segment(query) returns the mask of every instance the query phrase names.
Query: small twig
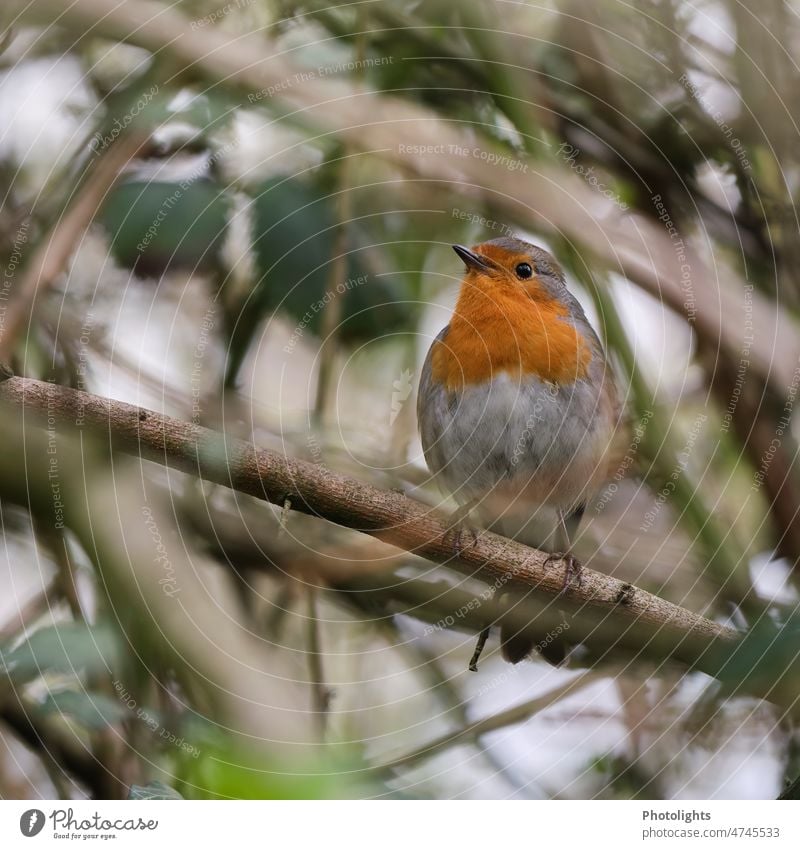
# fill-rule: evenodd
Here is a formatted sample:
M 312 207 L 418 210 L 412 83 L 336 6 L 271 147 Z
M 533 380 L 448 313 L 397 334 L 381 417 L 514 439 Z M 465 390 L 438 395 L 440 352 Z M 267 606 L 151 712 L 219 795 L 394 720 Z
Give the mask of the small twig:
M 487 626 L 480 633 L 472 656 L 468 667 L 469 671 L 477 672 L 478 668 L 477 663 L 482 653 L 491 631 L 491 626 Z
M 58 568 L 58 587 L 68 604 L 74 619 L 80 622 L 86 620 L 81 604 L 74 572 L 64 533 L 47 526 L 38 516 L 34 521 L 35 533 L 46 546 Z
M 327 400 L 339 348 L 338 341 L 339 328 L 343 312 L 343 303 L 348 291 L 339 292 L 347 275 L 348 262 L 347 243 L 347 224 L 351 215 L 351 195 L 348 176 L 350 172 L 350 149 L 346 145 L 343 157 L 339 164 L 339 178 L 336 227 L 332 250 L 332 258 L 328 278 L 328 293 L 336 293 L 327 304 L 322 313 L 320 332 L 320 346 L 317 357 L 318 361 L 318 372 L 314 413 L 315 424 L 320 427 L 324 426 Z
M 434 756 L 455 745 L 470 743 L 482 735 L 523 721 L 597 680 L 597 674 L 591 671 L 585 671 L 565 684 L 545 694 L 508 709 L 445 734 L 409 753 L 399 757 L 382 765 L 383 769 L 394 769 L 414 766 L 418 761 Z
M 800 776 L 793 781 L 789 783 L 783 791 L 778 797 L 778 800 L 800 800 Z
M 394 620 L 386 620 L 377 623 L 381 631 L 385 633 L 389 645 L 408 655 L 411 664 L 411 671 L 421 675 L 428 691 L 440 700 L 446 708 L 446 713 L 454 712 L 459 723 L 464 724 L 468 722 L 466 705 L 463 695 L 443 668 L 439 657 L 430 651 L 419 641 L 410 642 L 406 640 Z M 494 774 L 503 778 L 516 794 L 524 795 L 525 789 L 509 769 L 480 738 L 476 738 L 471 742 L 479 755 Z
M 307 584 L 306 589 L 307 613 L 307 652 L 312 688 L 314 711 L 314 721 L 319 740 L 324 742 L 326 730 L 328 713 L 332 694 L 330 689 L 326 686 L 323 667 L 319 623 L 316 606 L 316 588 Z
M 11 640 L 47 611 L 49 607 L 49 594 L 50 586 L 48 585 L 36 593 L 28 602 L 21 606 L 17 606 L 9 619 L 0 626 L 0 641 Z
M 286 531 L 286 524 L 292 505 L 291 499 L 287 497 L 283 502 L 279 519 L 278 538 L 282 538 Z

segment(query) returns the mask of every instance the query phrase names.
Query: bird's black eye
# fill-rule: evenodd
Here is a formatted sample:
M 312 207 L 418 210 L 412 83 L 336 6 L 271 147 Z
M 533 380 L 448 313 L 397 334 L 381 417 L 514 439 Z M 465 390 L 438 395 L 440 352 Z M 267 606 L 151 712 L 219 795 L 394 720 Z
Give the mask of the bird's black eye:
M 533 272 L 531 265 L 527 263 L 521 263 L 516 266 L 515 271 L 518 277 L 522 279 L 527 279 L 532 276 Z

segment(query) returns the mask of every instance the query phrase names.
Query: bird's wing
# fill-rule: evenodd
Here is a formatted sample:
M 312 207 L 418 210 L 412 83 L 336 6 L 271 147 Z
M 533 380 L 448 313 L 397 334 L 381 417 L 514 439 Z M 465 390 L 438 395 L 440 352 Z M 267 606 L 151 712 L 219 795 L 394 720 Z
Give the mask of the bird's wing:
M 432 378 L 432 353 L 437 343 L 444 340 L 449 330 L 449 323 L 437 335 L 428 352 L 422 367 L 417 400 L 417 415 L 420 437 L 426 462 L 431 472 L 437 474 L 445 464 L 445 460 L 439 456 L 439 452 L 436 447 L 445 423 L 444 417 L 447 405 L 446 391 L 443 386 L 434 382 Z

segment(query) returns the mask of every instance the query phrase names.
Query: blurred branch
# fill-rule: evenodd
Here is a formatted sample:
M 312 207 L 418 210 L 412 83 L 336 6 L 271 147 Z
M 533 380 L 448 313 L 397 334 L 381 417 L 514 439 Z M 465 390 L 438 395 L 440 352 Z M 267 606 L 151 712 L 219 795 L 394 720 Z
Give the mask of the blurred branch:
M 49 584 L 38 590 L 32 598 L 24 604 L 18 602 L 7 621 L 0 623 L 0 642 L 13 639 L 16 635 L 30 627 L 37 619 L 51 609 L 51 604 L 49 596 L 53 579 Z
M 333 692 L 327 687 L 325 682 L 319 620 L 317 610 L 317 589 L 312 586 L 306 586 L 305 590 L 307 606 L 306 617 L 306 630 L 307 642 L 306 651 L 311 679 L 314 716 L 314 721 L 319 739 L 322 743 L 325 739 L 328 713 Z
M 435 562 L 445 563 L 468 574 L 494 579 L 496 586 L 525 586 L 551 597 L 564 597 L 565 566 L 548 564 L 548 554 L 487 532 L 456 556 L 445 520 L 438 518 L 428 507 L 397 492 L 382 490 L 331 471 L 319 465 L 294 460 L 220 433 L 128 404 L 41 381 L 15 377 L 0 383 L 0 399 L 61 424 L 75 424 L 110 439 L 113 448 L 141 457 L 281 506 L 289 499 L 293 509 L 364 533 Z M 565 596 L 573 602 L 604 611 L 609 616 L 632 621 L 675 639 L 675 655 L 693 663 L 703 658 L 713 641 L 735 641 L 737 632 L 615 578 L 584 568 L 581 583 L 570 587 Z
M 409 753 L 384 764 L 382 768 L 391 769 L 412 767 L 420 760 L 437 755 L 452 746 L 470 743 L 485 734 L 523 721 L 597 680 L 597 675 L 590 671 L 585 671 L 562 686 L 515 706 L 447 733 Z
M 763 612 L 750 580 L 745 553 L 737 541 L 733 526 L 725 524 L 724 519 L 705 505 L 698 483 L 690 479 L 688 469 L 684 469 L 673 481 L 673 493 L 680 520 L 684 520 L 692 532 L 692 545 L 698 544 L 710 574 L 715 575 L 721 589 L 718 600 L 726 600 L 743 607 L 751 614 Z M 624 368 L 634 413 L 639 423 L 647 421 L 654 408 L 654 393 L 648 387 L 637 361 L 614 300 L 609 295 L 607 285 L 593 285 L 586 288 L 591 292 L 603 322 L 609 347 L 617 353 Z M 642 427 L 642 450 L 652 461 L 646 477 L 661 474 L 665 479 L 670 476 L 681 451 L 681 443 L 676 437 L 677 426 L 671 420 L 657 431 L 650 427 Z
M 785 788 L 778 798 L 780 800 L 800 800 L 800 777 L 798 777 Z
M 133 158 L 142 146 L 144 139 L 137 133 L 128 133 L 121 136 L 87 166 L 86 176 L 74 199 L 38 245 L 21 278 L 18 290 L 14 291 L 5 315 L 0 340 L 0 363 L 7 363 L 14 351 L 20 334 L 31 327 L 31 313 L 35 306 L 37 295 L 50 288 L 65 269 L 72 254 L 125 165 Z
M 167 664 L 199 710 L 207 711 L 215 723 L 226 724 L 234 749 L 260 763 L 278 763 L 285 771 L 305 760 L 310 736 L 306 692 L 279 656 L 265 657 L 263 644 L 224 610 L 225 597 L 212 597 L 200 578 L 195 552 L 186 545 L 171 544 L 168 529 L 175 524 L 164 489 L 142 478 L 131 462 L 116 458 L 111 472 L 108 441 L 93 438 L 94 433 L 74 434 L 75 415 L 63 416 L 63 408 L 56 412 L 58 387 L 52 387 L 48 431 L 20 424 L 23 416 L 11 416 L 7 406 L 2 420 L 7 449 L 0 454 L 0 504 L 19 504 L 45 520 L 70 529 L 94 565 L 112 613 L 136 655 L 160 666 Z
M 117 778 L 92 753 L 88 746 L 83 744 L 73 732 L 61 727 L 56 717 L 42 717 L 38 715 L 35 706 L 23 700 L 19 694 L 8 694 L 0 704 L 0 719 L 13 730 L 16 735 L 24 744 L 38 755 L 49 771 L 62 774 L 66 772 L 89 791 L 92 797 L 99 799 L 120 797 L 117 787 Z
M 186 69 L 240 91 L 252 93 L 275 88 L 270 106 L 280 108 L 282 118 L 320 129 L 358 150 L 370 151 L 406 171 L 462 194 L 466 202 L 490 204 L 520 226 L 568 236 L 590 251 L 611 270 L 618 271 L 683 316 L 687 314 L 686 301 L 691 295 L 694 330 L 708 343 L 736 360 L 741 355 L 742 281 L 727 273 L 724 278 L 710 270 L 699 255 L 686 246 L 686 263 L 692 273 L 687 288 L 670 234 L 660 223 L 633 213 L 621 215 L 615 203 L 599 194 L 562 164 L 530 159 L 524 174 L 494 165 L 479 157 L 405 151 L 453 151 L 476 141 L 457 126 L 440 118 L 436 113 L 396 97 L 361 91 L 345 79 L 315 79 L 312 85 L 285 86 L 285 80 L 300 78 L 303 69 L 278 51 L 271 52 L 257 33 L 235 36 L 213 27 L 192 30 L 189 19 L 174 8 L 142 0 L 135 4 L 120 4 L 113 0 L 77 0 L 65 9 L 57 0 L 41 0 L 25 14 L 86 31 L 132 43 L 157 55 L 168 55 Z M 752 370 L 782 393 L 790 383 L 800 356 L 800 332 L 788 313 L 778 311 L 759 291 L 753 291 L 751 303 L 753 335 L 751 350 Z M 508 153 L 487 138 L 479 138 L 483 151 L 503 157 Z

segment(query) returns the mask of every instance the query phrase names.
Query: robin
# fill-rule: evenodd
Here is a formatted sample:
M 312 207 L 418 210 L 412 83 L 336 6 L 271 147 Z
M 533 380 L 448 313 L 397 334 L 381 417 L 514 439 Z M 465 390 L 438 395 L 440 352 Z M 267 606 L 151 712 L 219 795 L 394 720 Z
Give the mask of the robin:
M 580 566 L 570 550 L 583 512 L 616 468 L 615 437 L 620 428 L 622 411 L 617 385 L 601 344 L 575 297 L 567 289 L 563 272 L 550 252 L 513 237 L 503 237 L 469 248 L 453 245 L 466 270 L 451 322 L 436 336 L 422 369 L 417 410 L 420 435 L 428 467 L 459 504 L 452 523 L 459 548 L 466 518 L 477 512 L 488 527 L 552 553 L 548 559 L 566 561 L 565 586 L 580 579 Z M 531 653 L 537 641 L 542 655 L 553 663 L 564 662 L 564 643 L 539 641 L 526 628 L 524 632 L 501 622 L 501 647 L 504 658 L 515 664 Z M 489 630 L 482 634 L 470 667 L 473 671 Z

